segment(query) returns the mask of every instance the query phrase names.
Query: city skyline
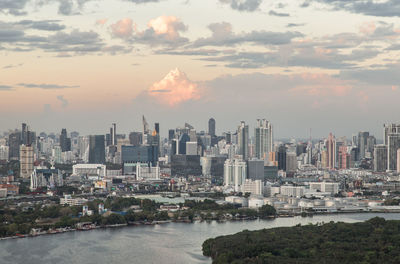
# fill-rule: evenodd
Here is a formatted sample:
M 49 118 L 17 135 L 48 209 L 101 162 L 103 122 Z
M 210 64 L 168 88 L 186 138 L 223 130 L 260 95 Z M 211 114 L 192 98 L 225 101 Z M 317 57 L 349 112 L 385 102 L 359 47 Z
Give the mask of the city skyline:
M 134 127 L 122 130 L 120 124 L 116 123 L 105 124 L 104 127 L 99 130 L 88 130 L 87 133 L 75 128 L 69 127 L 52 128 L 49 130 L 37 129 L 29 123 L 29 129 L 38 133 L 45 133 L 48 135 L 54 134 L 55 135 L 62 135 L 67 128 L 69 136 L 72 133 L 78 133 L 82 136 L 114 134 L 117 124 L 118 126 L 117 135 L 122 135 L 129 136 L 129 133 L 143 133 L 143 122 L 137 122 Z M 385 129 L 385 125 L 399 122 L 382 123 L 382 127 L 377 134 L 370 133 L 373 130 L 360 130 L 354 131 L 349 135 L 338 134 L 334 129 L 330 129 L 327 134 L 319 136 L 314 135 L 312 128 L 307 131 L 309 135 L 299 136 L 294 135 L 287 137 L 277 135 L 275 138 L 275 126 L 271 127 L 273 135 L 272 137 L 272 142 L 275 140 L 287 140 L 292 139 L 309 141 L 310 139 L 315 140 L 320 140 L 328 138 L 330 134 L 341 138 L 345 137 L 350 143 L 353 139 L 353 137 L 360 133 L 369 133 L 377 139 L 379 142 L 384 143 L 386 134 Z M 271 125 L 272 121 L 264 119 L 255 119 L 254 122 L 249 122 L 245 120 L 237 121 L 237 123 L 233 124 L 231 130 L 223 130 L 217 126 L 219 121 L 210 116 L 205 127 L 193 127 L 195 131 L 209 134 L 209 121 L 212 119 L 214 123 L 215 135 L 220 136 L 226 133 L 237 133 L 237 127 L 243 122 L 247 123 L 247 125 L 249 132 L 249 139 L 256 140 L 256 131 L 259 127 L 259 120 L 263 120 Z M 171 124 L 166 125 L 166 124 L 155 121 L 150 123 L 150 126 L 146 121 L 147 127 L 146 133 L 152 133 L 155 129 L 155 125 L 157 124 L 159 132 L 162 138 L 168 139 L 169 135 L 168 134 L 171 129 L 175 131 L 175 129 L 181 128 L 194 123 L 188 122 L 183 122 L 179 123 L 175 126 Z M 27 123 L 20 123 L 17 127 L 0 130 L 0 134 L 7 134 L 12 133 L 15 131 L 21 131 L 25 128 L 21 128 L 21 124 L 27 126 Z M 122 123 L 122 127 L 125 127 Z
M 203 128 L 211 115 L 218 120 L 218 131 L 233 131 L 237 121 L 266 118 L 276 125 L 276 134 L 285 137 L 299 136 L 308 137 L 310 127 L 316 137 L 321 137 L 333 130 L 338 134 L 347 135 L 359 130 L 367 130 L 380 135 L 383 123 L 397 122 L 399 107 L 397 101 L 400 95 L 398 71 L 399 67 L 400 5 L 392 0 L 376 2 L 357 0 L 350 3 L 323 0 L 297 1 L 228 0 L 182 1 L 153 0 L 147 1 L 128 0 L 50 1 L 28 0 L 4 1 L 0 2 L 0 52 L 3 58 L 0 64 L 1 130 L 16 127 L 23 121 L 48 130 L 52 127 L 79 128 L 88 134 L 90 128 L 97 133 L 102 131 L 104 123 L 118 123 L 123 130 L 128 131 L 143 113 L 151 119 L 176 126 L 187 120 L 192 120 L 194 126 Z M 207 13 L 200 19 L 195 18 L 198 13 Z

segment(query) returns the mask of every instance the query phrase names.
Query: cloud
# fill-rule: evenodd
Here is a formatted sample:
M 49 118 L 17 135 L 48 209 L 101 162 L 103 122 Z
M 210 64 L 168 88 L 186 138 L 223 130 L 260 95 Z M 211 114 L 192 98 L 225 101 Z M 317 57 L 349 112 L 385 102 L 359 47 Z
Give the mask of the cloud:
M 280 13 L 273 10 L 270 10 L 269 15 L 273 16 L 284 17 L 289 17 L 290 15 L 291 14 L 285 13 Z
M 57 95 L 57 99 L 62 103 L 62 107 L 65 108 L 69 105 L 69 101 L 66 99 L 65 99 L 63 95 L 59 95 L 58 97 Z
M 288 26 L 287 27 L 289 28 L 294 27 L 298 27 L 306 25 L 303 23 L 290 23 L 286 25 Z
M 12 90 L 14 88 L 12 86 L 6 85 L 0 85 L 0 91 L 8 90 Z
M 198 85 L 187 78 L 186 74 L 177 69 L 170 71 L 163 79 L 155 83 L 149 88 L 147 92 L 149 96 L 154 98 L 161 103 L 172 107 L 180 104 L 187 101 L 199 99 L 201 96 L 199 92 Z
M 26 4 L 29 0 L 1 0 L 0 3 L 0 13 L 7 13 L 9 14 L 18 16 L 19 15 L 23 15 L 26 13 L 22 10 L 24 9 Z
M 229 4 L 232 9 L 240 11 L 245 11 L 250 12 L 258 10 L 262 2 L 262 0 L 219 0 L 220 2 L 225 4 Z
M 114 24 L 113 24 L 110 26 L 113 36 L 121 38 L 128 38 L 132 36 L 133 32 L 133 23 L 131 19 L 127 18 L 120 20 Z
M 186 31 L 187 29 L 186 25 L 183 24 L 177 17 L 173 16 L 161 16 L 157 18 L 150 20 L 148 24 L 148 27 L 152 29 L 156 35 L 164 35 L 167 39 L 171 40 L 179 38 L 179 31 Z
M 400 68 L 400 64 L 391 64 L 379 69 L 355 69 L 343 70 L 339 73 L 338 77 L 344 80 L 356 80 L 370 85 L 387 86 L 393 86 L 399 85 L 400 81 L 400 74 L 399 76 Z
M 308 94 L 310 96 L 333 96 L 342 97 L 348 95 L 351 90 L 352 90 L 353 86 L 349 83 L 345 81 L 338 79 L 326 74 L 313 74 L 307 73 L 300 76 L 301 79 L 300 84 L 289 90 L 291 92 L 300 95 Z
M 59 31 L 65 29 L 65 26 L 57 23 L 55 23 L 59 21 L 57 20 L 42 20 L 38 21 L 28 20 L 21 20 L 23 21 L 16 22 L 15 25 L 21 25 L 27 28 L 35 29 L 39 30 L 48 31 Z
M 314 1 L 323 3 L 332 6 L 334 10 L 342 10 L 350 12 L 373 16 L 384 17 L 400 17 L 400 1 L 396 0 L 385 0 L 381 1 L 365 0 L 350 0 L 352 1 L 344 0 L 312 0 Z M 313 1 L 308 1 L 304 7 L 308 7 L 308 5 Z
M 96 22 L 96 25 L 105 25 L 107 23 L 108 19 L 106 18 L 102 19 L 98 19 Z
M 92 0 L 55 0 L 59 2 L 59 6 L 58 11 L 59 14 L 68 16 L 71 15 L 75 15 L 80 14 L 84 6 L 87 2 L 94 1 Z
M 77 88 L 81 87 L 76 85 L 72 86 L 65 85 L 53 84 L 42 84 L 24 83 L 20 83 L 16 85 L 19 86 L 27 88 L 38 88 L 47 90 L 56 89 L 76 88 Z
M 7 69 L 19 67 L 23 66 L 23 63 L 19 63 L 21 64 L 12 64 L 4 66 L 3 69 Z
M 291 42 L 295 38 L 304 36 L 299 32 L 282 32 L 260 31 L 243 32 L 239 34 L 234 33 L 232 29 L 232 25 L 227 22 L 223 22 L 219 23 L 214 23 L 209 25 L 208 27 L 212 33 L 211 37 L 197 39 L 193 44 L 194 47 L 211 46 L 230 46 L 243 43 L 253 43 L 261 45 L 278 45 L 287 44 Z
M 130 2 L 137 4 L 142 4 L 147 3 L 158 2 L 161 0 L 124 0 Z
M 122 20 L 116 23 L 112 31 L 114 36 L 117 37 L 123 38 L 130 43 L 133 44 L 137 43 L 144 44 L 151 46 L 161 46 L 176 47 L 188 43 L 189 40 L 186 38 L 181 36 L 181 32 L 187 31 L 187 26 L 178 18 L 174 16 L 161 16 L 156 18 L 149 21 L 147 25 L 147 29 L 142 31 L 136 28 L 136 24 L 132 25 L 133 23 L 131 19 Z

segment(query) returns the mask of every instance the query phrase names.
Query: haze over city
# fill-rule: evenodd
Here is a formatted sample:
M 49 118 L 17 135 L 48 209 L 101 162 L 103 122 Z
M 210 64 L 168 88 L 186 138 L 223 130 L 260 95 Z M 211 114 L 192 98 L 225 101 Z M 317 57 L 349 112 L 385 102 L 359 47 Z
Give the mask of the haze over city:
M 19 127 L 21 122 L 27 122 L 36 130 L 56 132 L 66 126 L 70 131 L 78 130 L 83 134 L 103 133 L 111 122 L 118 123 L 120 131 L 126 132 L 140 128 L 142 114 L 159 123 L 162 128 L 173 127 L 189 122 L 199 130 L 206 128 L 208 118 L 212 116 L 218 121 L 217 132 L 234 131 L 241 119 L 253 126 L 257 118 L 268 118 L 275 126 L 275 133 L 278 138 L 290 137 L 307 138 L 311 127 L 315 137 L 324 137 L 332 130 L 335 134 L 349 136 L 356 131 L 367 130 L 382 139 L 383 123 L 398 121 L 399 103 L 399 68 L 400 4 L 396 1 L 339 1 L 317 0 L 313 1 L 211 0 L 200 1 L 114 0 L 69 0 L 44 1 L 40 0 L 2 0 L 0 4 L 0 112 L 0 132 Z

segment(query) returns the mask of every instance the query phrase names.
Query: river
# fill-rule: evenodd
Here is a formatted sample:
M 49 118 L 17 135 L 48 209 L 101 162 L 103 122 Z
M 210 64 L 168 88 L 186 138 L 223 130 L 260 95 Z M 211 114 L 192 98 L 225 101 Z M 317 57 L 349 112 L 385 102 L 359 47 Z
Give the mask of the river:
M 305 225 L 311 223 L 336 221 L 351 222 L 357 222 L 366 220 L 376 216 L 384 217 L 389 220 L 393 219 L 400 220 L 400 214 L 353 214 L 321 215 L 304 218 L 300 217 L 286 218 L 279 218 L 272 220 L 266 220 L 231 222 L 219 223 L 215 222 L 197 222 L 192 224 L 178 223 L 170 223 L 162 225 L 128 227 L 112 229 L 101 229 L 83 232 L 72 232 L 54 235 L 48 235 L 31 238 L 16 239 L 0 241 L 0 263 L 5 264 L 26 264 L 66 263 L 86 264 L 117 263 L 172 263 L 176 264 L 183 263 L 211 263 L 210 259 L 203 256 L 201 248 L 203 242 L 208 238 L 236 233 L 246 229 L 251 230 L 284 226 L 293 226 L 297 224 Z

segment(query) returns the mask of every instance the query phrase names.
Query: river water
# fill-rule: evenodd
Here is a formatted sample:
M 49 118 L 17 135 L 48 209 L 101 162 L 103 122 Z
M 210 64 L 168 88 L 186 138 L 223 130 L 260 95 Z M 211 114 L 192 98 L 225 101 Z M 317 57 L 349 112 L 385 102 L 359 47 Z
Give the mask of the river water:
M 293 226 L 297 224 L 305 225 L 311 223 L 336 221 L 349 222 L 357 222 L 366 220 L 376 216 L 384 217 L 389 220 L 393 219 L 400 220 L 400 214 L 341 214 L 339 215 L 321 215 L 310 217 L 279 218 L 272 220 L 262 220 L 218 223 L 214 222 L 197 222 L 192 224 L 178 223 L 170 223 L 162 225 L 128 227 L 112 229 L 102 229 L 83 232 L 74 232 L 52 235 L 48 235 L 31 238 L 16 239 L 0 241 L 0 264 L 6 264 L 10 263 L 33 264 L 55 263 L 62 264 L 72 263 L 81 264 L 122 263 L 211 263 L 210 259 L 203 256 L 201 248 L 202 244 L 206 239 L 222 235 L 234 234 L 246 229 L 253 230 L 286 226 Z

